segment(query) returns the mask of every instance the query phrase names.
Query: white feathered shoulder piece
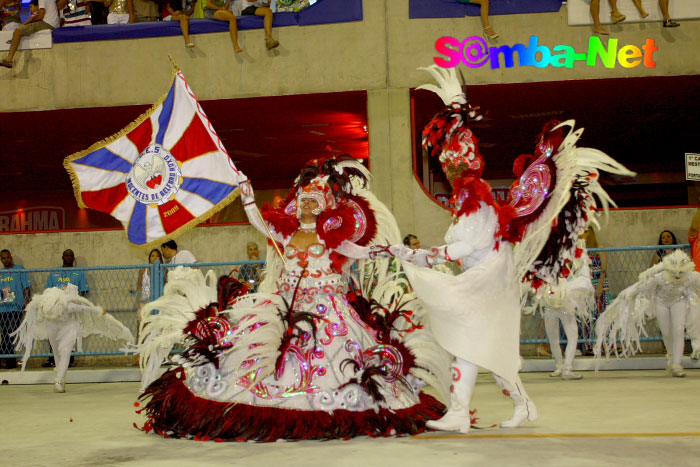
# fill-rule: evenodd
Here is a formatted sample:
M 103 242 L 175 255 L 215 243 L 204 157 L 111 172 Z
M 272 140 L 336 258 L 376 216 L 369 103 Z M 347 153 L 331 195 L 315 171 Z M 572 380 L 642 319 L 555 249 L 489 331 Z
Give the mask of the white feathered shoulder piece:
M 553 223 L 569 201 L 574 183 L 578 180 L 586 181 L 587 208 L 591 210 L 597 208 L 596 197 L 606 213 L 608 206 L 614 204 L 599 182 L 599 171 L 605 171 L 613 174 L 631 177 L 635 174 L 601 151 L 590 148 L 580 148 L 576 145 L 583 132 L 583 128 L 575 129 L 575 121 L 569 120 L 561 123 L 549 122 L 541 134 L 534 156 L 519 156 L 514 165 L 514 172 L 518 177 L 511 188 L 511 205 L 515 208 L 517 216 L 512 223 L 514 228 L 523 231 L 521 240 L 514 249 L 514 255 L 516 267 L 516 277 L 522 278 L 540 253 L 550 235 Z M 591 217 L 590 222 L 597 225 L 596 217 Z M 565 232 L 578 236 L 579 232 Z
M 32 349 L 34 339 L 48 339 L 47 323 L 57 326 L 78 324 L 77 351 L 82 352 L 82 338 L 92 335 L 98 335 L 116 341 L 121 340 L 131 344 L 134 340 L 130 330 L 120 322 L 87 299 L 79 295 L 77 286 L 69 283 L 65 289 L 53 288 L 46 289 L 42 294 L 36 294 L 26 308 L 25 318 L 13 335 L 16 348 L 25 350 L 22 368 L 24 370 Z

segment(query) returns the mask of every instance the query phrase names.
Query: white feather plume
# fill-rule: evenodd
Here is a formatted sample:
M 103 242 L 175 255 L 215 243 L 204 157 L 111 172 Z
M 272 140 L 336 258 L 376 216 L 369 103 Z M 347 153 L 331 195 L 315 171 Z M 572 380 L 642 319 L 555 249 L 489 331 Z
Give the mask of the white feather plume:
M 429 84 L 421 85 L 416 89 L 424 89 L 433 92 L 438 95 L 447 107 L 454 102 L 461 104 L 466 104 L 467 100 L 462 87 L 461 83 L 457 77 L 456 68 L 445 69 L 434 65 L 427 67 L 420 67 L 417 69 L 426 71 L 432 75 L 438 85 Z
M 169 273 L 163 296 L 144 306 L 141 312 L 141 321 L 138 347 L 137 352 L 141 354 L 140 363 L 142 374 L 142 388 L 146 387 L 158 377 L 160 366 L 168 355 L 176 345 L 184 343 L 185 337 L 183 330 L 189 321 L 195 318 L 195 312 L 217 300 L 216 282 L 211 283 L 211 277 L 215 277 L 212 271 L 207 272 L 208 281 L 200 270 L 179 266 Z

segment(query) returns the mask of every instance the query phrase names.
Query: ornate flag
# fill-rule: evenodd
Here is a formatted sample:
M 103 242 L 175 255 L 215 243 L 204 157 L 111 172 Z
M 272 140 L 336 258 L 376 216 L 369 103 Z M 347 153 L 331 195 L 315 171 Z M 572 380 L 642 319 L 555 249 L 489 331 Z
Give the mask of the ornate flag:
M 200 223 L 238 197 L 238 182 L 246 177 L 236 168 L 180 71 L 175 70 L 169 93 L 135 121 L 115 135 L 65 159 L 64 164 L 72 179 L 78 205 L 107 213 L 122 222 L 130 242 L 140 246 L 152 246 L 175 236 L 184 229 Z

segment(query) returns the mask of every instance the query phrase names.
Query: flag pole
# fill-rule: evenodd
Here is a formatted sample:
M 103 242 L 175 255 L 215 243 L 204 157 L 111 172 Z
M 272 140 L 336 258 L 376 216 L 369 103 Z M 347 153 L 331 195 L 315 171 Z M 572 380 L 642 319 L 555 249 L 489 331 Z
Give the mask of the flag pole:
M 260 217 L 268 235 L 272 243 L 275 250 L 279 256 L 286 268 L 287 264 L 281 251 L 270 230 L 261 213 L 259 209 L 256 204 L 256 209 Z

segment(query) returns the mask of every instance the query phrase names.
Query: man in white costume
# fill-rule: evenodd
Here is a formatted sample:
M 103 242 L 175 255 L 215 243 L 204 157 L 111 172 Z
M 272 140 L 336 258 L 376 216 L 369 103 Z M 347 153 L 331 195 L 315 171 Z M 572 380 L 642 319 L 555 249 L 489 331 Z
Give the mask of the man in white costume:
M 467 126 L 467 121 L 481 119 L 469 104 L 453 69 L 448 71 L 433 66 L 427 69 L 440 85 L 421 86 L 437 93 L 446 105 L 423 130 L 423 146 L 431 156 L 437 156 L 453 190 L 453 221 L 445 236 L 447 245 L 427 250 L 413 250 L 404 246 L 391 246 L 390 252 L 401 258 L 409 281 L 429 312 L 430 326 L 439 344 L 455 357 L 450 407 L 443 418 L 426 423 L 428 427 L 438 430 L 468 432 L 472 421 L 469 406 L 479 366 L 490 370 L 500 388 L 514 401 L 513 417 L 499 425 L 504 428 L 514 428 L 537 418 L 537 409 L 525 390 L 519 377 L 520 281 L 549 237 L 552 223 L 569 199 L 571 186 L 580 170 L 579 163 L 619 173 L 632 174 L 600 151 L 574 146 L 583 130 L 572 131 L 573 121 L 565 122 L 543 132 L 534 154 L 514 168 L 517 178 L 512 187 L 510 204 L 501 204 L 494 201 L 490 186 L 481 177 L 484 165 L 475 137 Z M 456 276 L 441 273 L 431 267 L 447 261 L 459 261 L 465 271 Z

